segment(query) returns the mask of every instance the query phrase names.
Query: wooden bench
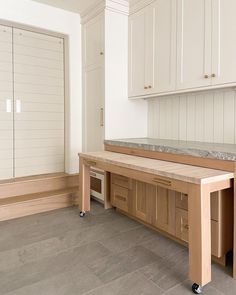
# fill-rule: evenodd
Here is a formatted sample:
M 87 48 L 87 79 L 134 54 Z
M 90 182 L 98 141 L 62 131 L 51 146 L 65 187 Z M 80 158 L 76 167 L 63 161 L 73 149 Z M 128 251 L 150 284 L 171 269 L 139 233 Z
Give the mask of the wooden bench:
M 195 293 L 201 292 L 201 287 L 205 285 L 211 281 L 211 223 L 210 193 L 232 187 L 233 183 L 234 173 L 230 172 L 200 167 L 165 161 L 151 159 L 106 151 L 99 152 L 85 153 L 80 154 L 80 180 L 79 207 L 81 211 L 81 217 L 84 216 L 85 212 L 90 210 L 90 167 L 96 167 L 105 171 L 118 174 L 148 183 L 183 193 L 188 195 L 189 211 L 188 209 L 189 229 L 189 277 L 194 283 L 192 288 Z

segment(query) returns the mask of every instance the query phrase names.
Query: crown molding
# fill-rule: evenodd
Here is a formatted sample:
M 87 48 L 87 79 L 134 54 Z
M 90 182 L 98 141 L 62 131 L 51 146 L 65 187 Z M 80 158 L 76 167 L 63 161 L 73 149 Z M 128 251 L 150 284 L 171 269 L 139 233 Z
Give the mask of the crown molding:
M 106 9 L 111 11 L 127 15 L 129 15 L 129 2 L 126 0 L 106 0 Z
M 95 17 L 100 14 L 106 10 L 115 12 L 127 15 L 129 15 L 129 4 L 128 0 L 98 0 L 95 4 L 91 6 L 79 15 L 81 15 L 81 24 L 83 24 L 87 22 L 91 19 Z
M 132 14 L 142 9 L 147 6 L 156 1 L 157 0 L 138 0 L 140 1 L 136 2 L 133 4 L 131 0 L 130 7 L 130 14 Z

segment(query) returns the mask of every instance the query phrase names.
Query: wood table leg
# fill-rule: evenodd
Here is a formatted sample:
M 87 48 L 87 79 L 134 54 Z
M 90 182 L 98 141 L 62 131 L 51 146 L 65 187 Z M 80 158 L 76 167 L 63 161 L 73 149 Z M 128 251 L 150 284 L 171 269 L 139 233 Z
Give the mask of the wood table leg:
M 84 213 L 87 211 L 90 211 L 90 167 L 88 166 L 83 158 L 80 158 L 80 162 L 79 179 L 79 208 L 82 213 Z M 81 215 L 82 216 L 84 214 L 81 214 Z
M 198 285 L 203 286 L 211 281 L 211 232 L 210 199 L 210 191 L 208 187 L 203 185 L 197 185 L 193 184 L 189 186 L 188 203 L 189 208 L 188 212 L 189 224 L 189 275 L 192 282 Z

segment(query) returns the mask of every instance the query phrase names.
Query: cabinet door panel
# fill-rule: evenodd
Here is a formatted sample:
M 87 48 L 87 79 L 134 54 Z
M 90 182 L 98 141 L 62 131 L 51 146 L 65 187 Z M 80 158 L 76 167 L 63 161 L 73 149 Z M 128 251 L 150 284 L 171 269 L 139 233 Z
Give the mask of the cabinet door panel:
M 177 36 L 177 89 L 182 89 L 202 87 L 211 85 L 211 0 L 178 0 L 178 8 L 177 6 L 178 13 Z M 209 78 L 204 78 L 205 74 L 209 76 Z
M 143 95 L 147 92 L 144 88 L 145 84 L 145 46 L 146 36 L 145 32 L 146 22 L 146 9 L 144 9 L 131 16 L 129 22 L 129 96 Z
M 15 177 L 20 177 L 41 174 L 64 172 L 64 91 L 64 62 L 63 39 L 42 34 L 13 28 L 14 46 L 14 82 L 15 111 L 14 120 L 14 141 L 15 155 L 14 159 L 15 171 Z M 42 68 L 48 69 L 57 72 L 56 78 L 52 77 L 47 70 L 44 74 L 44 76 L 41 80 Z M 28 73 L 28 67 L 34 67 L 34 72 Z M 54 48 L 55 54 L 48 53 Z
M 175 197 L 175 192 L 161 187 L 157 187 L 156 202 L 155 219 L 155 224 L 157 227 L 174 235 L 175 233 L 175 201 L 176 195 Z
M 84 97 L 86 97 L 85 103 L 85 126 L 84 130 L 85 148 L 86 151 L 97 151 L 103 149 L 104 133 L 104 128 L 101 123 L 101 115 L 102 117 L 101 109 L 105 107 L 103 107 L 103 95 L 104 91 L 103 89 L 104 81 L 103 74 L 104 76 L 104 71 L 102 67 L 98 67 L 90 70 L 85 71 L 84 76 Z
M 99 16 L 95 18 L 86 24 L 84 25 L 83 32 L 83 41 L 84 39 L 83 45 L 84 43 L 83 53 L 84 67 L 98 66 L 103 64 L 104 56 L 104 17 L 100 15 Z
M 12 28 L 3 26 L 0 26 L 0 75 L 1 79 L 0 84 L 0 180 L 5 179 L 13 178 L 13 114 L 13 81 L 12 50 Z
M 152 23 L 148 34 L 150 34 L 152 38 L 152 46 L 150 46 L 153 52 L 149 54 L 150 58 L 147 62 L 147 64 L 150 64 L 149 69 L 150 76 L 148 84 L 152 86 L 150 93 L 156 93 L 161 92 L 170 91 L 175 89 L 176 65 L 176 0 L 160 0 L 155 2 L 149 9 L 150 13 L 150 17 L 149 18 Z
M 216 75 L 212 80 L 213 85 L 229 83 L 233 83 L 236 82 L 236 60 L 235 56 L 236 48 L 236 26 L 235 21 L 236 1 L 234 0 L 222 1 L 224 0 L 214 0 L 213 3 L 213 22 L 212 20 L 213 25 L 212 29 L 213 35 L 212 39 L 213 41 L 212 52 L 213 56 L 212 73 Z
M 156 186 L 141 182 L 137 181 L 136 182 L 135 188 L 134 207 L 134 212 L 136 217 L 148 223 L 151 223 L 152 217 L 152 209 L 154 208 L 156 192 Z

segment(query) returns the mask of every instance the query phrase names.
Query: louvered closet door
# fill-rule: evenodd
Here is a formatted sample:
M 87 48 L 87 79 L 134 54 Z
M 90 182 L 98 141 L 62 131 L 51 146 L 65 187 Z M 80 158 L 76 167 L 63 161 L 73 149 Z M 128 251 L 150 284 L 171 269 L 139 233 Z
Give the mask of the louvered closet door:
M 63 39 L 46 35 L 18 29 L 13 29 L 14 59 L 14 82 L 15 116 L 14 127 L 15 133 L 15 177 L 61 172 L 64 172 L 64 50 Z
M 13 177 L 13 113 L 12 109 L 13 93 L 13 84 L 12 61 L 12 28 L 3 26 L 0 26 L 0 180 L 11 178 Z

